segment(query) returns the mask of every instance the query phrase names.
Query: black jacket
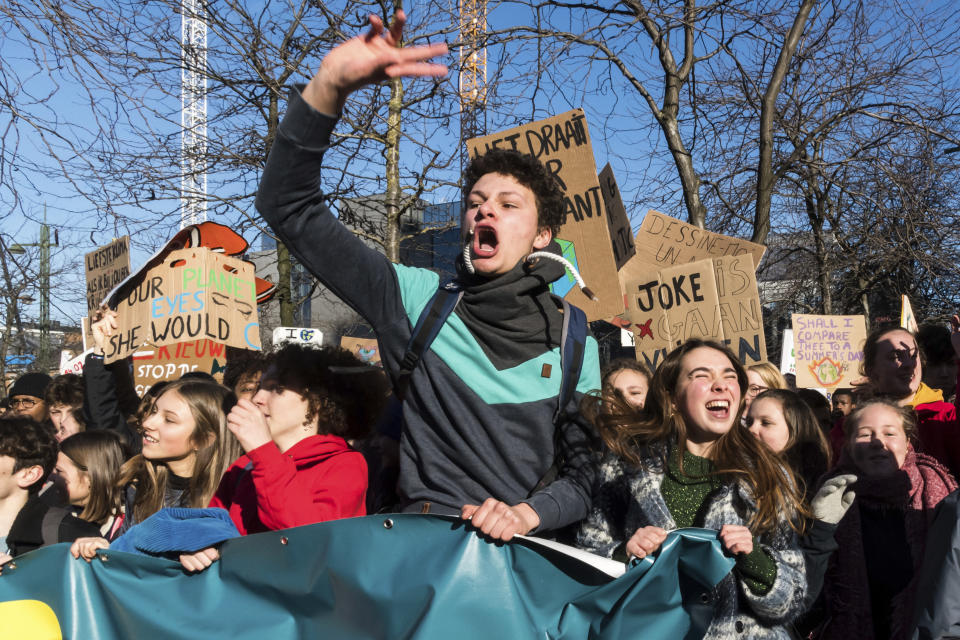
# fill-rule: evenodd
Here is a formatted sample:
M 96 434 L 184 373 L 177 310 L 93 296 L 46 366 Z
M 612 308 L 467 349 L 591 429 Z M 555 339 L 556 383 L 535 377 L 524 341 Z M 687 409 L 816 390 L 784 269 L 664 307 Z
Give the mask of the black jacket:
M 47 545 L 65 542 L 72 542 L 78 538 L 92 536 L 97 537 L 101 536 L 100 528 L 95 524 L 73 516 L 67 508 L 51 506 L 36 496 L 31 496 L 16 517 L 6 538 L 6 542 L 12 556 L 17 556 Z M 49 516 L 49 523 L 56 526 L 56 540 L 44 540 L 43 530 L 45 517 Z

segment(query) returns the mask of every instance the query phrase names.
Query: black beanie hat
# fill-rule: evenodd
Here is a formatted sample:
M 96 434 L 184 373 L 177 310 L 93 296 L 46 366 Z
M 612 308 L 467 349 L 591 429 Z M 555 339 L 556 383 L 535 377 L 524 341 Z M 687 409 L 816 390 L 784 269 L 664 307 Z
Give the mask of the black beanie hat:
M 52 380 L 50 376 L 46 374 L 38 372 L 32 372 L 23 375 L 15 381 L 8 394 L 8 397 L 12 398 L 16 396 L 30 396 L 42 400 L 46 389 Z

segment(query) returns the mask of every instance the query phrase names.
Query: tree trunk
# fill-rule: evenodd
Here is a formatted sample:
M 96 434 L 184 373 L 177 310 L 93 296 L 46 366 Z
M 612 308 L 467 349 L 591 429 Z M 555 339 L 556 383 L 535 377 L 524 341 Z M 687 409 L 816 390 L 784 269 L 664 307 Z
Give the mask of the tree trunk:
M 770 211 L 774 178 L 772 162 L 773 146 L 773 120 L 776 109 L 776 101 L 792 58 L 796 50 L 815 0 L 803 0 L 779 55 L 774 71 L 762 100 L 759 133 L 759 148 L 757 197 L 754 222 L 754 230 L 751 240 L 756 243 L 765 244 L 770 228 Z
M 390 96 L 386 140 L 384 152 L 386 163 L 385 227 L 384 250 L 388 259 L 395 263 L 400 261 L 400 226 L 401 196 L 399 166 L 399 154 L 402 108 L 404 92 L 402 82 L 399 78 L 390 79 Z M 396 2 L 396 8 L 400 8 L 401 2 Z

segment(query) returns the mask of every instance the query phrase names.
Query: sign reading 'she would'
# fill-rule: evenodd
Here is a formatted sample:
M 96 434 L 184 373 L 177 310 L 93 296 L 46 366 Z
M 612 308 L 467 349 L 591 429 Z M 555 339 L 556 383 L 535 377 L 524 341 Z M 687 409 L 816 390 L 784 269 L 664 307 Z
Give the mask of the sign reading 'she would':
M 124 236 L 85 255 L 86 295 L 88 314 L 93 315 L 110 290 L 130 275 L 129 236 Z
M 253 267 L 250 263 L 199 247 L 168 252 L 160 262 L 126 284 L 116 296 L 119 331 L 111 337 L 105 351 L 105 363 L 125 358 L 145 343 L 158 347 L 182 342 L 207 339 L 230 346 L 257 350 L 261 349 L 257 311 L 256 290 Z
M 574 283 L 572 276 L 553 284 L 553 291 L 582 309 L 591 321 L 619 315 L 624 309 L 622 296 L 617 279 L 617 267 L 586 120 L 583 109 L 576 109 L 553 117 L 483 137 L 467 140 L 469 155 L 475 158 L 491 149 L 510 149 L 535 156 L 557 178 L 564 193 L 565 219 L 557 238 L 565 257 L 576 266 L 599 302 L 588 299 Z

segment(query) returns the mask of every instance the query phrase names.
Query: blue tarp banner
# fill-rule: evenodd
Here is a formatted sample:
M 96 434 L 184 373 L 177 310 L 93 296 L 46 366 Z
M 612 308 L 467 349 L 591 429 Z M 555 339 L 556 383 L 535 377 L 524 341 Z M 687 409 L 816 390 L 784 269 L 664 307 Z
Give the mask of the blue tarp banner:
M 189 575 L 175 561 L 106 550 L 89 564 L 72 558 L 65 543 L 21 556 L 0 574 L 0 637 L 100 640 L 136 638 L 292 638 L 374 639 L 397 638 L 518 639 L 531 638 L 662 638 L 672 640 L 699 637 L 707 621 L 697 610 L 700 595 L 721 580 L 733 567 L 733 560 L 723 554 L 715 530 L 687 529 L 671 532 L 656 558 L 638 562 L 617 579 L 573 556 L 530 539 L 491 544 L 460 521 L 435 516 L 393 515 L 350 519 L 233 539 L 222 544 L 221 559 L 205 572 Z

